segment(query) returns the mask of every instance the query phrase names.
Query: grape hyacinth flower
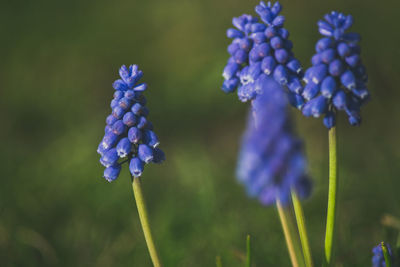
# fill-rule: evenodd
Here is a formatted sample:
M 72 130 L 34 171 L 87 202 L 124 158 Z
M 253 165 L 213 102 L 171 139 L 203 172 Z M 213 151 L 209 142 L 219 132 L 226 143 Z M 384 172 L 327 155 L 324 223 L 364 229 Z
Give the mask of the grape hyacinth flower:
M 301 140 L 294 135 L 292 130 L 291 123 L 287 109 L 287 98 L 285 93 L 279 84 L 271 78 L 266 78 L 262 87 L 262 91 L 252 102 L 252 111 L 249 115 L 248 125 L 243 140 L 239 157 L 237 172 L 238 180 L 245 185 L 249 195 L 258 198 L 262 204 L 267 205 L 274 204 L 278 199 L 284 205 L 290 204 L 291 196 L 291 189 L 295 190 L 299 196 L 303 198 L 309 196 L 311 189 L 311 183 L 306 173 L 306 163 Z
M 153 131 L 153 127 L 151 123 L 147 118 L 149 112 L 146 106 L 146 99 L 142 93 L 148 88 L 146 83 L 138 83 L 144 73 L 135 65 L 130 65 L 128 69 L 124 64 L 119 70 L 120 79 L 116 80 L 112 85 L 115 90 L 113 99 L 110 105 L 113 112 L 106 119 L 105 134 L 96 151 L 101 155 L 100 162 L 106 169 L 104 171 L 104 178 L 110 182 L 118 178 L 123 163 L 128 162 L 132 180 L 132 187 L 144 235 L 151 259 L 155 267 L 160 267 L 162 266 L 152 235 L 148 219 L 147 211 L 141 187 L 140 175 L 141 176 L 145 165 L 151 162 L 160 163 L 165 160 L 165 156 L 162 150 L 158 148 L 159 142 L 157 135 Z
M 294 208 L 306 265 L 313 266 L 311 252 L 306 229 L 304 216 L 299 198 L 306 198 L 311 193 L 311 182 L 306 173 L 306 164 L 301 141 L 293 133 L 287 109 L 288 103 L 287 95 L 273 77 L 266 77 L 260 85 L 260 90 L 257 96 L 252 101 L 252 109 L 249 115 L 247 129 L 243 138 L 237 169 L 237 176 L 239 181 L 244 184 L 250 196 L 258 198 L 261 203 L 265 205 L 276 204 L 283 230 L 290 258 L 293 266 L 299 266 L 299 262 L 304 260 L 295 250 L 300 246 L 289 229 L 291 229 L 287 206 L 292 200 Z
M 259 15 L 260 19 L 246 14 L 233 19 L 233 24 L 237 29 L 231 28 L 227 30 L 227 36 L 233 39 L 231 44 L 228 47 L 228 51 L 231 56 L 223 72 L 224 82 L 222 88 L 224 92 L 229 93 L 234 92 L 237 88 L 237 93 L 240 100 L 244 102 L 254 99 L 260 92 L 264 80 L 269 77 L 273 77 L 280 84 L 288 88 L 289 97 L 293 99 L 292 104 L 297 107 L 301 107 L 303 102 L 296 96 L 301 92 L 302 88 L 301 79 L 303 74 L 300 63 L 294 56 L 292 51 L 293 43 L 288 39 L 289 33 L 283 26 L 285 20 L 284 16 L 279 15 L 282 8 L 279 1 L 272 5 L 271 2 L 266 3 L 262 1 L 255 8 L 256 13 Z
M 97 152 L 101 155 L 100 162 L 105 168 L 104 174 L 104 178 L 110 182 L 118 178 L 121 169 L 121 165 L 130 160 L 129 167 L 132 176 L 138 177 L 142 174 L 145 164 L 152 162 L 157 163 L 161 163 L 165 158 L 163 151 L 157 147 L 159 143 L 157 135 L 153 131 L 153 125 L 147 120 L 148 110 L 146 106 L 146 99 L 142 93 L 148 88 L 146 83 L 138 83 L 144 73 L 135 64 L 127 67 L 124 64 L 119 71 L 120 78 L 113 83 L 114 93 L 114 97 L 110 104 L 112 112 L 106 119 L 105 135 L 99 145 Z
M 347 15 L 333 11 L 318 22 L 319 31 L 324 37 L 318 41 L 315 48 L 316 52 L 311 61 L 313 66 L 306 70 L 304 78 L 306 85 L 300 95 L 305 99 L 306 103 L 302 109 L 303 115 L 317 117 L 324 115 L 323 123 L 329 129 L 336 125 L 336 111 L 343 110 L 346 112 L 350 125 L 357 125 L 361 124 L 360 107 L 369 100 L 370 96 L 366 86 L 367 78 L 366 70 L 360 58 L 360 47 L 358 43 L 360 40 L 360 35 L 356 33 L 346 31 L 353 25 L 353 16 Z
M 383 250 L 382 245 L 383 244 L 380 244 L 376 246 L 372 249 L 373 256 L 372 259 L 372 266 L 375 267 L 386 267 L 385 259 Z M 390 259 L 391 262 L 393 262 L 393 256 L 391 248 L 389 244 L 385 243 L 384 242 L 384 246 L 386 246 Z

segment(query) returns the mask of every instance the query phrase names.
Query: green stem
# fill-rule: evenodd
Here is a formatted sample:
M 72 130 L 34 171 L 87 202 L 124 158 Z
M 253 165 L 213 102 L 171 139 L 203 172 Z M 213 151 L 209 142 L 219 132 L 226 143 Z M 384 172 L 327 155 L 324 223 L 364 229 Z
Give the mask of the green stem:
M 307 267 L 313 267 L 313 264 L 309 242 L 306 228 L 304 215 L 302 207 L 296 192 L 292 189 L 292 198 L 296 219 L 302 247 L 305 263 Z
M 291 261 L 293 267 L 296 267 L 303 266 L 303 261 L 301 257 L 300 255 L 299 257 L 299 246 L 297 241 L 298 240 L 293 237 L 291 229 L 292 228 L 288 219 L 288 215 L 284 208 L 282 206 L 280 202 L 277 198 L 276 203 L 278 212 L 283 230 L 288 250 Z
M 336 135 L 336 131 L 335 126 L 329 130 L 329 190 L 328 197 L 327 220 L 326 224 L 325 245 L 325 259 L 327 266 L 331 265 L 331 260 L 333 248 L 334 229 L 335 225 L 336 216 L 337 192 L 338 181 L 337 172 L 337 152 Z
M 152 262 L 155 267 L 160 267 L 162 266 L 154 243 L 148 218 L 147 211 L 145 203 L 142 192 L 140 178 L 133 177 L 132 186 L 135 199 L 139 215 L 140 220 L 144 234 L 147 245 Z
M 388 251 L 387 247 L 384 242 L 381 242 L 381 245 L 385 261 L 386 267 L 391 267 L 392 265 L 391 259 Z
M 246 250 L 247 254 L 246 263 L 246 267 L 251 267 L 251 248 L 250 239 L 250 235 L 247 235 L 246 240 Z
M 222 267 L 222 261 L 220 256 L 217 256 L 216 259 L 216 267 Z

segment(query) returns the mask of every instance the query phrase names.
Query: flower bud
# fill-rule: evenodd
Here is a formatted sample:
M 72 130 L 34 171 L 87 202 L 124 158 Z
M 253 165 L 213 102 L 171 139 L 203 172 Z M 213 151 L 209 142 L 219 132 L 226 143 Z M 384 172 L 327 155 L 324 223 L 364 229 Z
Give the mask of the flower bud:
M 125 114 L 125 110 L 121 107 L 119 106 L 115 106 L 117 107 L 113 108 L 112 115 L 117 119 L 121 119 L 124 114 Z
M 119 90 L 115 91 L 113 95 L 114 99 L 118 100 L 122 98 L 124 96 L 124 92 L 122 91 L 117 91 Z
M 124 97 L 129 100 L 131 100 L 135 99 L 136 95 L 134 91 L 130 89 L 130 90 L 125 91 Z
M 158 148 L 154 148 L 153 152 L 154 156 L 153 161 L 154 163 L 158 163 L 158 164 L 163 162 L 164 160 L 165 162 L 165 155 L 163 151 L 157 147 Z
M 261 67 L 262 71 L 266 74 L 269 75 L 274 71 L 276 64 L 276 63 L 275 59 L 271 56 L 267 56 L 262 60 Z
M 339 55 L 344 58 L 345 57 L 349 56 L 351 52 L 351 49 L 350 48 L 346 43 L 342 42 L 337 45 L 337 50 Z
M 331 38 L 327 38 L 327 37 L 319 40 L 316 44 L 316 45 L 315 49 L 318 53 L 323 51 L 329 48 L 332 48 L 334 44 L 334 42 Z
M 344 86 L 350 90 L 354 89 L 356 85 L 356 81 L 353 73 L 349 70 L 348 70 L 344 72 L 340 77 L 341 82 Z
M 334 60 L 336 56 L 336 51 L 333 49 L 327 49 L 320 53 L 321 57 L 321 59 L 324 63 L 328 64 Z
M 276 36 L 272 38 L 271 41 L 271 47 L 274 49 L 278 49 L 283 47 L 283 39 L 281 37 L 277 36 Z
M 286 66 L 287 66 L 287 68 L 297 74 L 299 74 L 302 70 L 300 62 L 296 59 L 292 59 L 292 60 L 288 62 Z
M 278 49 L 276 50 L 275 51 L 275 57 L 278 63 L 285 64 L 289 57 L 289 53 L 284 49 Z
M 153 149 L 149 146 L 145 144 L 140 144 L 138 147 L 138 156 L 143 162 L 148 163 L 152 161 L 154 156 L 153 155 Z
M 131 159 L 129 166 L 130 173 L 135 177 L 140 177 L 144 169 L 144 165 L 142 161 L 137 157 L 135 157 Z
M 114 181 L 119 176 L 121 169 L 121 165 L 117 164 L 112 166 L 107 167 L 104 171 L 104 175 L 103 175 L 105 179 L 109 182 Z
M 333 105 L 339 110 L 344 110 L 347 105 L 347 97 L 345 92 L 341 90 L 338 90 L 335 94 L 332 100 Z
M 128 86 L 127 85 L 123 80 L 119 79 L 117 80 L 113 83 L 113 88 L 116 90 L 124 91 L 128 89 Z
M 159 145 L 159 141 L 157 136 L 153 131 L 149 130 L 145 130 L 144 133 L 144 143 L 145 143 L 151 147 L 155 148 L 156 147 Z
M 135 126 L 139 129 L 141 129 L 145 128 L 146 124 L 147 124 L 147 120 L 144 116 L 140 116 L 138 119 L 137 126 Z
M 319 84 L 326 76 L 328 72 L 328 67 L 324 64 L 320 64 L 313 67 L 311 73 L 310 72 L 312 82 L 316 83 L 314 84 Z
M 264 33 L 266 37 L 271 38 L 277 35 L 277 31 L 275 27 L 274 26 L 270 26 L 268 27 L 267 27 Z
M 237 87 L 239 83 L 239 79 L 237 78 L 231 78 L 233 79 L 225 80 L 223 84 L 222 89 L 224 92 L 229 93 L 233 92 Z
M 345 68 L 341 60 L 337 59 L 336 59 L 330 63 L 329 66 L 329 74 L 333 76 L 340 76 L 343 72 Z
M 135 125 L 137 121 L 137 119 L 135 115 L 134 116 L 133 112 L 127 112 L 123 117 L 123 122 L 126 126 L 131 127 Z
M 330 129 L 335 126 L 336 123 L 335 118 L 335 114 L 332 112 L 327 112 L 323 120 L 323 122 L 326 128 Z
M 132 102 L 132 101 L 124 97 L 120 99 L 119 103 L 118 103 L 120 107 L 124 110 L 128 109 L 131 106 Z
M 103 138 L 102 143 L 101 143 L 104 149 L 108 149 L 112 147 L 117 141 L 118 139 L 118 135 L 114 134 L 113 132 L 109 132 L 108 134 L 107 132 Z
M 275 69 L 273 75 L 274 75 L 274 79 L 281 84 L 284 85 L 288 83 L 288 76 L 289 78 L 288 72 L 285 66 L 281 65 L 278 65 Z
M 238 43 L 232 43 L 228 46 L 227 50 L 229 54 L 234 55 L 235 52 L 240 48 Z
M 118 120 L 113 124 L 112 129 L 113 133 L 117 135 L 119 135 L 123 134 L 126 130 L 126 126 L 123 122 L 122 120 Z
M 312 99 L 304 105 L 303 110 L 302 108 L 303 115 L 307 117 L 312 116 L 316 118 L 320 116 L 327 111 L 327 102 L 326 98 L 321 95 L 317 97 Z
M 108 115 L 110 116 L 107 116 L 106 120 L 106 124 L 108 125 L 112 125 L 118 120 L 112 115 Z
M 234 55 L 235 62 L 238 64 L 242 64 L 246 62 L 248 57 L 246 52 L 244 50 L 240 49 L 236 51 Z
M 302 85 L 300 81 L 297 77 L 293 77 L 290 81 L 288 85 L 289 90 L 294 93 L 296 94 L 300 94 L 301 93 L 303 89 Z
M 135 144 L 139 142 L 141 140 L 142 136 L 142 132 L 136 127 L 131 127 L 128 131 L 128 138 L 130 142 Z
M 243 38 L 244 36 L 242 32 L 236 29 L 231 28 L 227 30 L 227 37 L 230 38 Z
M 108 167 L 114 165 L 118 160 L 119 159 L 117 151 L 115 148 L 113 148 L 104 153 L 105 154 L 101 157 L 100 161 L 103 166 Z
M 337 85 L 335 80 L 332 76 L 328 76 L 322 81 L 321 86 L 321 93 L 324 97 L 329 98 L 331 98 L 335 91 L 337 87 Z
M 320 86 L 312 82 L 309 83 L 307 83 L 303 90 L 302 95 L 307 101 L 309 101 L 320 92 Z
M 123 137 L 118 143 L 116 147 L 117 153 L 120 158 L 126 157 L 131 151 L 132 147 L 132 144 L 127 137 Z

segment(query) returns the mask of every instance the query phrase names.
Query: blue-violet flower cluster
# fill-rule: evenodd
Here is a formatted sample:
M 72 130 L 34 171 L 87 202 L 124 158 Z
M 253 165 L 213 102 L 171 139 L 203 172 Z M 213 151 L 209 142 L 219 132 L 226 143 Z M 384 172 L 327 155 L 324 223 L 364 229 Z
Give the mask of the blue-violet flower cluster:
M 308 196 L 311 191 L 311 182 L 306 173 L 306 161 L 303 153 L 302 142 L 292 133 L 291 123 L 287 109 L 288 104 L 286 95 L 279 84 L 271 78 L 267 78 L 264 82 L 260 93 L 252 102 L 252 111 L 249 115 L 247 130 L 243 138 L 238 164 L 237 173 L 239 181 L 245 185 L 250 196 L 258 198 L 262 204 L 266 205 L 273 204 L 278 199 L 284 204 L 288 204 L 291 198 L 291 189 L 295 190 L 299 196 L 303 198 Z
M 228 93 L 233 92 L 237 89 L 239 99 L 244 102 L 255 98 L 260 92 L 263 82 L 267 77 L 271 76 L 279 83 L 288 87 L 290 93 L 296 99 L 302 88 L 301 80 L 302 76 L 302 71 L 300 63 L 294 56 L 292 52 L 292 42 L 288 39 L 289 33 L 283 26 L 285 20 L 284 16 L 279 14 L 282 8 L 278 1 L 272 5 L 271 2 L 265 3 L 262 1 L 254 8 L 261 20 L 256 17 L 245 14 L 232 20 L 233 24 L 236 28 L 229 28 L 226 35 L 234 40 L 228 47 L 228 51 L 231 56 L 223 72 L 224 81 L 222 90 Z
M 306 116 L 318 117 L 324 115 L 324 125 L 328 128 L 335 126 L 336 114 L 337 110 L 345 110 L 351 125 L 357 125 L 361 123 L 360 108 L 368 100 L 370 95 L 366 87 L 367 79 L 366 70 L 360 58 L 359 34 L 351 32 L 345 32 L 353 25 L 353 19 L 351 15 L 346 15 L 336 12 L 332 12 L 324 16 L 324 20 L 318 21 L 319 31 L 324 37 L 319 40 L 316 44 L 316 53 L 312 58 L 312 65 L 305 73 L 304 79 L 306 85 L 300 95 L 305 99 L 306 103 L 302 108 L 302 112 Z
M 382 246 L 383 245 L 379 244 L 372 249 L 373 254 L 372 261 L 372 266 L 375 267 L 386 267 L 386 265 L 382 248 Z M 393 263 L 393 256 L 391 248 L 389 244 L 385 243 L 386 246 L 388 250 L 390 257 Z
M 146 120 L 149 112 L 146 106 L 146 99 L 142 93 L 148 88 L 146 83 L 137 84 L 143 75 L 143 71 L 139 70 L 137 65 L 131 65 L 129 68 L 124 65 L 119 70 L 120 79 L 116 80 L 112 85 L 115 90 L 113 99 L 110 104 L 112 112 L 106 119 L 105 134 L 96 151 L 101 155 L 100 162 L 105 168 L 104 173 L 104 178 L 110 182 L 114 180 L 118 177 L 121 170 L 121 165 L 129 160 L 129 169 L 133 177 L 138 177 L 142 174 L 145 164 L 152 162 L 157 163 L 161 163 L 165 158 L 163 151 L 157 147 L 159 143 L 157 135 L 153 131 L 153 127 L 150 121 Z M 127 158 L 127 160 L 121 161 L 122 158 Z

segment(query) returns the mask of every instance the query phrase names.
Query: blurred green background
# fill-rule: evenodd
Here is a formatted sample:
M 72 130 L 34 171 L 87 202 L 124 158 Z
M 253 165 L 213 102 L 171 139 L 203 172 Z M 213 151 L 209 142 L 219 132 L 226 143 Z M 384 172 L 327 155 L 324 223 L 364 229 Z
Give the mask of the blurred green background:
M 252 11 L 258 1 L 173 0 L 159 1 L 21 1 L 1 0 L 0 5 L 0 141 L 0 165 L 2 181 L 0 187 L 0 266 L 151 266 L 133 199 L 127 167 L 116 182 L 110 184 L 102 178 L 103 169 L 98 161 L 97 146 L 102 137 L 113 89 L 111 85 L 121 64 L 137 63 L 141 67 L 150 86 L 146 93 L 150 115 L 167 156 L 165 164 L 148 167 L 143 176 L 143 184 L 155 237 L 166 266 L 213 266 L 217 255 L 221 255 L 224 266 L 243 266 L 246 233 L 252 234 L 254 253 L 254 266 L 290 266 L 289 260 L 275 207 L 263 207 L 255 200 L 248 199 L 234 176 L 239 141 L 245 125 L 247 106 L 238 102 L 236 95 L 225 96 L 220 89 L 222 81 L 221 73 L 228 56 L 226 49 L 229 41 L 224 35 L 233 17 Z M 316 21 L 332 9 L 353 14 L 355 18 L 354 30 L 362 35 L 362 56 L 370 75 L 369 87 L 374 99 L 363 110 L 362 127 L 350 128 L 344 116 L 339 118 L 338 132 L 339 136 L 340 189 L 337 246 L 337 266 L 370 266 L 371 248 L 382 240 L 394 243 L 398 232 L 382 225 L 381 220 L 385 213 L 400 217 L 400 182 L 399 99 L 400 67 L 399 2 L 394 0 L 382 2 L 361 0 L 353 1 L 296 1 L 282 0 L 283 14 L 287 17 L 286 28 L 290 31 L 295 53 L 307 68 L 318 36 Z M 322 259 L 327 191 L 327 132 L 320 120 L 302 118 L 297 112 L 293 112 L 299 133 L 305 139 L 310 171 L 315 185 L 312 197 L 304 202 L 312 248 L 318 265 Z

